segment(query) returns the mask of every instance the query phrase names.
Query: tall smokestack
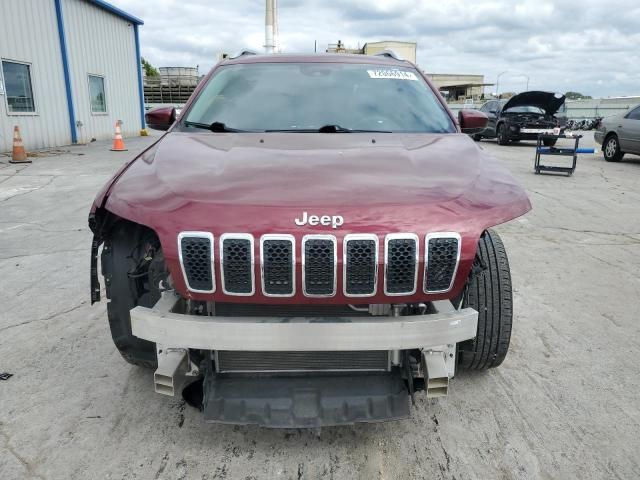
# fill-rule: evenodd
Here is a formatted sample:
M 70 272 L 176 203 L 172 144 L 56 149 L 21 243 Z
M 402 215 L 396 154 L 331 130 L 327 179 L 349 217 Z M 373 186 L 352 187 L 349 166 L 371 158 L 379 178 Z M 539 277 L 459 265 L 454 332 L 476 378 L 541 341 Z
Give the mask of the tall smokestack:
M 277 0 L 266 0 L 265 25 L 265 45 L 264 45 L 266 53 L 274 53 L 277 49 L 277 36 L 278 32 L 277 21 Z
M 273 0 L 273 7 L 274 15 L 273 13 L 274 21 L 274 53 L 280 53 L 279 35 L 278 22 L 278 18 L 279 16 L 277 0 Z

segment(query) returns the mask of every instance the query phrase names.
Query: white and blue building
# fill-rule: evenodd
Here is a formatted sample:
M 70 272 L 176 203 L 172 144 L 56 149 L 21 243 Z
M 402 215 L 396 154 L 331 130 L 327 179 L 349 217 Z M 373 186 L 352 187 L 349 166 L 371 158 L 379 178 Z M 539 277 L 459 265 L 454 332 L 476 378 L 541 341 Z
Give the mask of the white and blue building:
M 101 0 L 0 0 L 0 153 L 12 150 L 13 127 L 19 125 L 27 150 L 62 146 L 112 138 L 116 121 L 120 121 L 124 136 L 137 135 L 145 126 L 139 31 L 143 21 Z

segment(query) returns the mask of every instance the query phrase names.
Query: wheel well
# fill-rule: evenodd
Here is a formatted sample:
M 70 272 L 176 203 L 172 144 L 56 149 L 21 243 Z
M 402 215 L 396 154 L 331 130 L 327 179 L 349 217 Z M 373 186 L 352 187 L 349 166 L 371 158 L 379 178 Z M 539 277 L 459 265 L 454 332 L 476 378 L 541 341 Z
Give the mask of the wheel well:
M 101 270 L 106 282 L 107 298 L 110 298 L 109 289 L 109 282 L 106 278 L 109 274 L 104 258 L 105 249 L 109 250 L 108 246 L 110 242 L 117 237 L 121 239 L 129 237 L 137 243 L 131 247 L 135 247 L 139 250 L 144 247 L 158 253 L 158 261 L 164 266 L 162 248 L 157 234 L 152 228 L 120 217 L 102 208 L 98 208 L 89 215 L 89 225 L 94 235 L 92 243 L 90 276 L 91 284 L 91 304 L 100 301 L 100 285 L 98 271 L 99 250 L 101 245 L 105 244 L 102 254 L 102 266 Z M 138 283 L 144 283 L 146 276 L 136 271 L 132 279 Z M 146 264 L 142 265 L 140 260 L 138 267 L 149 269 L 150 265 Z M 144 254 L 145 262 L 149 263 L 148 255 Z
M 109 248 L 113 241 L 126 244 L 128 249 L 126 257 L 130 261 L 136 264 L 135 270 L 131 271 L 131 281 L 137 283 L 140 290 L 149 290 L 148 279 L 147 278 L 154 261 L 160 261 L 164 266 L 164 258 L 162 252 L 162 248 L 157 233 L 152 229 L 144 225 L 140 224 L 124 219 L 118 217 L 103 233 L 103 237 L 105 244 L 105 248 Z M 151 286 L 157 288 L 157 282 Z M 103 275 L 107 273 L 103 267 Z
M 617 137 L 617 133 L 613 131 L 609 131 L 611 132 L 606 133 L 605 138 L 604 136 L 603 145 L 610 137 L 615 136 Z
M 161 291 L 165 289 L 167 274 L 161 247 L 154 231 L 148 227 L 119 218 L 110 227 L 102 231 L 104 242 L 101 258 L 102 272 L 104 279 L 106 296 L 109 301 L 107 305 L 107 313 L 112 337 L 115 345 L 126 361 L 133 364 L 150 368 L 155 367 L 156 361 L 155 347 L 153 343 L 136 337 L 132 333 L 131 327 L 130 310 L 136 306 L 151 307 L 161 298 Z

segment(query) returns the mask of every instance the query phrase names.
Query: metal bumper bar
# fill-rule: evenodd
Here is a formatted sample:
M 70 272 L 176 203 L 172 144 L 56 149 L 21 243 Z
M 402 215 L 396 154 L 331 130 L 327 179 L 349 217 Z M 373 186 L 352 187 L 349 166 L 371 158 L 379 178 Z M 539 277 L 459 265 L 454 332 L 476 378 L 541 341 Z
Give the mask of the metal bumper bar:
M 210 350 L 269 351 L 346 351 L 369 350 L 398 350 L 430 347 L 451 344 L 476 337 L 477 311 L 468 308 L 455 310 L 448 301 L 433 302 L 437 312 L 423 315 L 392 317 L 302 317 L 298 318 L 278 317 L 236 317 L 200 316 L 172 313 L 179 298 L 171 293 L 165 293 L 153 308 L 135 307 L 131 312 L 132 334 L 140 338 L 176 348 L 186 348 Z

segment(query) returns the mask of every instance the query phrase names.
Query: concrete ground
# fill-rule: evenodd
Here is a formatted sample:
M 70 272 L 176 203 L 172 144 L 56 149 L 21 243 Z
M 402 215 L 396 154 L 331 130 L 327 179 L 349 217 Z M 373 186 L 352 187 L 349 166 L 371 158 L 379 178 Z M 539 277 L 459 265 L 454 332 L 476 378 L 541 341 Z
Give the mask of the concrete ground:
M 63 154 L 38 158 L 29 166 L 13 166 L 0 156 L 0 371 L 14 374 L 0 385 L 0 479 L 302 479 L 333 478 L 578 479 L 640 478 L 640 321 L 640 157 L 631 157 L 619 164 L 606 163 L 601 156 L 582 155 L 573 178 L 532 174 L 533 146 L 526 143 L 503 148 L 489 141 L 480 144 L 514 172 L 529 192 L 534 210 L 525 217 L 499 228 L 510 256 L 515 293 L 515 321 L 510 353 L 502 367 L 482 374 L 460 374 L 453 382 L 449 398 L 431 401 L 419 395 L 410 419 L 393 423 L 324 429 L 320 432 L 300 430 L 281 431 L 205 424 L 199 412 L 153 392 L 151 372 L 125 364 L 113 346 L 107 326 L 105 303 L 89 306 L 89 253 L 91 236 L 86 223 L 89 206 L 98 189 L 120 165 L 152 140 L 141 138 L 128 140 L 129 153 L 113 153 L 104 142 L 69 149 Z

